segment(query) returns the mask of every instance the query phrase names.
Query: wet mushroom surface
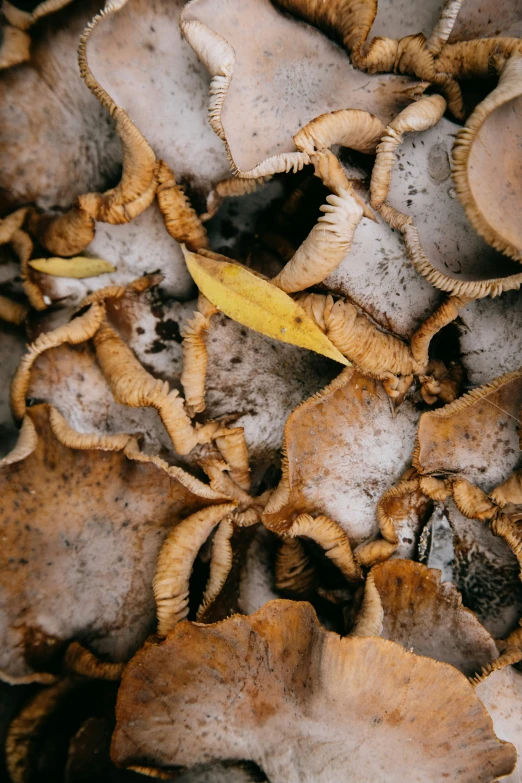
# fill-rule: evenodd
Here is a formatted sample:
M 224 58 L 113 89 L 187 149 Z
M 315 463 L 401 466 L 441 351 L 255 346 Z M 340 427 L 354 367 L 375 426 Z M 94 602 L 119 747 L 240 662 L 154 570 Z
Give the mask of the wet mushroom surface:
M 136 783 L 152 778 L 180 783 L 442 783 L 516 783 L 522 776 L 522 254 L 521 226 L 522 10 L 520 0 L 331 0 L 4 0 L 0 22 L 0 776 L 7 783 Z

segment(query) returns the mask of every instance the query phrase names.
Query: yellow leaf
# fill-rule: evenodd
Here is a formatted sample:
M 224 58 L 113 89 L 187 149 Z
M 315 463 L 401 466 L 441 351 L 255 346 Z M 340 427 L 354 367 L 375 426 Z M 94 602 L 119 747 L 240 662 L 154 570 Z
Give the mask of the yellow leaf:
M 188 269 L 199 289 L 210 301 L 224 313 L 235 321 L 269 337 L 314 351 L 346 365 L 351 364 L 334 346 L 318 327 L 307 315 L 303 309 L 284 292 L 270 283 L 258 277 L 242 266 L 216 260 L 190 252 L 183 248 Z
M 109 272 L 115 271 L 115 267 L 105 260 L 97 258 L 89 258 L 79 256 L 67 259 L 58 257 L 44 258 L 36 259 L 29 261 L 29 265 L 37 271 L 56 276 L 74 278 L 85 278 L 97 276 Z

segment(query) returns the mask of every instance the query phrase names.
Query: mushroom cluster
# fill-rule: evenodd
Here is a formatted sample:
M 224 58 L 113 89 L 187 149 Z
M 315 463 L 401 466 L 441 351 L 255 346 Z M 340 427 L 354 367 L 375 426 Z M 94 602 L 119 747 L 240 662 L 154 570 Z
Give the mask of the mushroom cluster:
M 123 783 L 152 777 L 186 783 L 496 782 L 522 779 L 522 8 L 520 0 L 399 0 L 106 0 L 3 0 L 0 23 L 0 355 L 4 369 L 0 398 L 0 777 L 13 783 Z

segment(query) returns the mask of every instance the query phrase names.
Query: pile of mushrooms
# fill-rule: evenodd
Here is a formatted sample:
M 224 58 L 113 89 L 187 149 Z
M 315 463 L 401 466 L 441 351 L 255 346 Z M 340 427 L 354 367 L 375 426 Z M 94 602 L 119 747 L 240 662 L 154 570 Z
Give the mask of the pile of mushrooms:
M 0 400 L 0 777 L 13 783 L 166 780 L 182 783 L 374 783 L 378 781 L 485 783 L 522 777 L 522 7 L 519 0 L 427 0 L 423 3 L 370 0 L 106 0 L 3 0 L 0 23 L 0 356 L 4 369 Z

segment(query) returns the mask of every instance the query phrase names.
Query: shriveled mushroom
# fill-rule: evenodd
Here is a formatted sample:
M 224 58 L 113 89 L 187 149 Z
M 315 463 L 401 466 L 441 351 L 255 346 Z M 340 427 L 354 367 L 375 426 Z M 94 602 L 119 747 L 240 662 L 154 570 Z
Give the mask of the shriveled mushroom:
M 156 557 L 165 536 L 182 515 L 220 500 L 219 494 L 178 468 L 170 468 L 158 458 L 148 458 L 130 449 L 129 436 L 100 439 L 73 434 L 53 409 L 43 405 L 30 408 L 25 415 L 37 432 L 30 452 L 2 468 L 2 524 L 3 534 L 2 598 L 4 618 L 1 664 L 2 677 L 13 683 L 45 679 L 47 669 L 65 641 L 74 637 L 86 642 L 92 651 L 107 654 L 111 660 L 125 660 L 142 641 L 154 622 L 152 579 Z M 64 433 L 69 445 L 63 445 Z
M 450 775 L 461 781 L 491 781 L 511 771 L 517 758 L 513 747 L 499 742 L 492 733 L 490 721 L 466 679 L 452 667 L 409 653 L 394 643 L 374 638 L 341 638 L 320 628 L 309 604 L 279 601 L 270 603 L 250 617 L 236 616 L 212 626 L 180 623 L 163 644 L 148 643 L 126 668 L 118 698 L 116 731 L 113 738 L 112 757 L 118 765 L 126 767 L 146 766 L 164 775 L 177 766 L 205 763 L 221 759 L 253 759 L 274 783 L 297 781 L 338 781 L 355 776 L 361 783 L 385 776 L 391 780 L 439 781 Z M 162 699 L 157 699 L 157 687 L 162 689 Z M 463 745 L 468 753 L 463 764 Z M 402 753 L 394 753 L 399 743 Z

